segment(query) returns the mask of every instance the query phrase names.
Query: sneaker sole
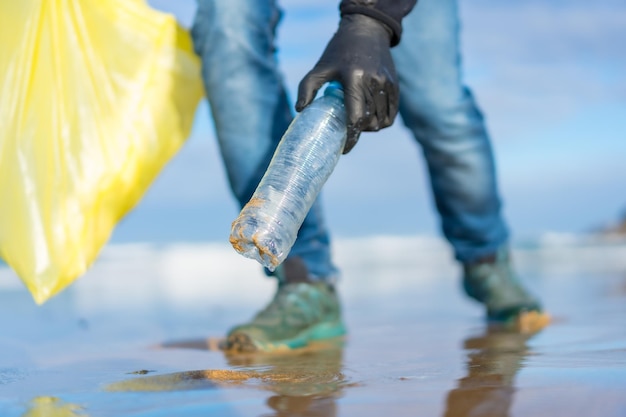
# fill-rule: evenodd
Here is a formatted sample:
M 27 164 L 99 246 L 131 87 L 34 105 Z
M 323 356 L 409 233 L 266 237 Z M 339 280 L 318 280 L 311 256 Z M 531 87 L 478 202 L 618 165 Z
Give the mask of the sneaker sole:
M 489 320 L 490 327 L 499 328 L 518 332 L 524 334 L 532 334 L 538 332 L 550 324 L 551 320 L 551 316 L 549 314 L 535 310 L 529 311 L 522 311 L 506 320 Z
M 340 321 L 336 322 L 327 322 L 316 325 L 300 333 L 293 338 L 280 340 L 272 342 L 266 342 L 252 339 L 246 332 L 235 332 L 228 336 L 225 344 L 226 350 L 244 353 L 260 352 L 269 353 L 292 350 L 305 347 L 311 342 L 335 338 L 346 334 L 346 330 L 344 324 Z

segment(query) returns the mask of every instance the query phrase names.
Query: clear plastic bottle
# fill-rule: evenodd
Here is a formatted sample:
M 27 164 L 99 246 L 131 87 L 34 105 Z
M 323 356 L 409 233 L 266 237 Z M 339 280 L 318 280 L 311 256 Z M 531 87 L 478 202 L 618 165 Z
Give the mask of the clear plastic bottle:
M 343 150 L 346 139 L 346 115 L 341 87 L 336 83 L 330 83 L 323 94 L 297 115 L 280 141 L 268 168 L 251 199 L 242 210 L 232 225 L 230 241 L 236 251 L 246 257 L 254 259 L 272 271 L 287 257 L 296 239 L 298 231 L 321 189 L 333 171 Z

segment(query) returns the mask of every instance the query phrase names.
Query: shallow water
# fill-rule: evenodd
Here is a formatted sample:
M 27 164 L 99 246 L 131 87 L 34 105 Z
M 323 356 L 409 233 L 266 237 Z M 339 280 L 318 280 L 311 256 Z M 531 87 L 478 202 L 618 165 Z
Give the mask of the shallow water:
M 457 270 L 442 242 L 416 239 L 380 238 L 339 243 L 336 257 L 344 272 L 340 286 L 349 336 L 287 355 L 226 355 L 215 348 L 228 327 L 250 317 L 272 294 L 272 281 L 262 278 L 255 263 L 244 259 L 219 245 L 128 246 L 108 248 L 96 266 L 70 289 L 43 306 L 37 308 L 9 270 L 0 271 L 0 416 L 57 417 L 94 416 L 381 416 L 626 416 L 626 245 L 566 242 L 516 249 L 514 258 L 526 283 L 540 296 L 553 318 L 552 325 L 532 335 L 485 328 L 480 307 L 461 296 Z

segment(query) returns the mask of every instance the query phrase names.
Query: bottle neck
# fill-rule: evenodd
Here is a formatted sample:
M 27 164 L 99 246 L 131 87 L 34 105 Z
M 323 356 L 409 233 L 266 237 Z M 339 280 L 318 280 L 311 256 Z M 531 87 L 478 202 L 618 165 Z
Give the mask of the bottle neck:
M 331 81 L 328 85 L 324 91 L 324 95 L 327 96 L 333 96 L 339 98 L 343 101 L 344 98 L 343 89 L 340 83 L 335 81 Z

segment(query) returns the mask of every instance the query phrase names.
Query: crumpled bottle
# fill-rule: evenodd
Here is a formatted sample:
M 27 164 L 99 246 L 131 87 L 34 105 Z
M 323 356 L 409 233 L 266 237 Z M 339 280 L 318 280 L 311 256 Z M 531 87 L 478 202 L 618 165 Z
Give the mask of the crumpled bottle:
M 232 225 L 230 241 L 236 251 L 246 257 L 256 260 L 271 271 L 284 261 L 296 239 L 298 231 L 321 189 L 335 168 L 344 147 L 347 135 L 346 122 L 346 114 L 341 86 L 337 83 L 330 83 L 321 97 L 315 100 L 299 114 L 295 118 L 282 138 L 266 171 L 251 199 L 244 207 Z

